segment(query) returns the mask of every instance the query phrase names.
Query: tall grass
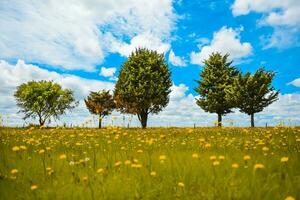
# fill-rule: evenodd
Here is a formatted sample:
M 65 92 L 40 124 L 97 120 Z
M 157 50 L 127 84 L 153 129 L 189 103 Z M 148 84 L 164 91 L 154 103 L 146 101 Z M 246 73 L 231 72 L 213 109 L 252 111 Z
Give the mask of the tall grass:
M 0 133 L 0 199 L 254 199 L 285 199 L 289 197 L 300 200 L 300 128 L 199 128 L 195 129 L 177 128 L 129 129 L 110 128 L 101 130 L 93 129 L 21 129 L 1 128 Z

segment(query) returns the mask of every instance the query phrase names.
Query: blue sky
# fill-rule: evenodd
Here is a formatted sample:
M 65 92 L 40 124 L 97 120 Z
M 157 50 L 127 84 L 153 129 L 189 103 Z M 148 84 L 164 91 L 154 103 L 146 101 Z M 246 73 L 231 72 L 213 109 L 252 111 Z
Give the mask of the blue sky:
M 300 124 L 300 119 L 296 117 L 300 112 L 299 92 L 300 82 L 300 0 L 288 0 L 284 1 L 272 0 L 190 1 L 155 0 L 151 1 L 141 0 L 121 0 L 108 2 L 103 0 L 89 0 L 61 1 L 53 0 L 37 2 L 10 0 L 0 1 L 0 67 L 3 72 L 0 76 L 0 82 L 3 87 L 0 91 L 2 98 L 0 102 L 0 113 L 20 119 L 17 124 L 23 123 L 15 105 L 12 95 L 15 88 L 18 84 L 34 79 L 50 79 L 74 90 L 77 97 L 81 102 L 90 90 L 113 89 L 120 67 L 127 58 L 131 51 L 140 46 L 156 50 L 164 54 L 172 72 L 173 84 L 170 104 L 163 113 L 153 117 L 150 125 L 177 125 L 188 126 L 194 123 L 205 125 L 211 124 L 216 116 L 202 112 L 195 104 L 189 109 L 184 108 L 198 96 L 193 89 L 197 86 L 194 80 L 199 79 L 199 74 L 203 67 L 202 62 L 212 52 L 217 51 L 230 54 L 235 66 L 244 72 L 254 72 L 262 66 L 277 73 L 273 85 L 281 93 L 279 101 L 262 113 L 258 120 L 261 125 L 272 120 L 277 123 L 288 118 L 292 118 L 295 124 Z M 82 104 L 71 116 L 66 116 L 65 121 L 76 123 L 90 117 Z M 227 116 L 228 120 L 237 120 L 243 116 L 244 122 L 238 125 L 248 124 L 247 117 L 237 112 Z M 179 113 L 171 110 L 179 106 L 183 108 Z M 205 118 L 205 122 L 199 122 L 199 118 Z

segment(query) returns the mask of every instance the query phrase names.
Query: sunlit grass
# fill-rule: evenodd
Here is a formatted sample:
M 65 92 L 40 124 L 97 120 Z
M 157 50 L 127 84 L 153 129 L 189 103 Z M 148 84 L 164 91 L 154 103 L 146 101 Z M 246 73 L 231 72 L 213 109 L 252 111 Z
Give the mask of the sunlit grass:
M 257 128 L 253 129 L 237 128 L 205 128 L 191 129 L 177 128 L 129 129 L 110 128 L 101 130 L 91 129 L 19 129 L 1 128 L 0 133 L 0 199 L 124 199 L 285 199 L 289 197 L 300 199 L 300 128 Z

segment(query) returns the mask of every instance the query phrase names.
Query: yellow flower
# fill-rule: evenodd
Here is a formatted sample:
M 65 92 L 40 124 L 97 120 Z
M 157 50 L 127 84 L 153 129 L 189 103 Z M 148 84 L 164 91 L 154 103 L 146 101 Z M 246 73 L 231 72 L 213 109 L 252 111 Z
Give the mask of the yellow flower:
M 137 149 L 137 153 L 143 153 L 143 150 L 139 149 L 138 151 Z
M 15 174 L 19 172 L 18 171 L 17 169 L 12 169 L 11 172 L 11 174 Z
M 37 185 L 33 185 L 29 188 L 32 190 L 35 190 L 39 187 Z
M 14 146 L 12 149 L 12 151 L 16 152 L 20 150 L 21 149 L 17 146 Z
M 178 186 L 180 187 L 184 187 L 185 186 L 183 182 L 178 182 Z
M 152 171 L 151 170 L 150 175 L 154 177 L 155 175 L 156 177 L 156 172 L 154 171 Z
M 192 156 L 192 158 L 196 158 L 195 159 L 199 158 L 199 155 L 197 153 L 193 153 Z
M 27 147 L 23 145 L 22 146 L 21 144 L 20 149 L 25 150 L 27 149 Z
M 215 156 L 210 156 L 210 160 L 214 161 L 215 160 L 218 158 Z
M 131 161 L 129 160 L 127 160 L 123 163 L 126 165 L 130 165 L 131 163 Z
M 58 158 L 62 160 L 67 158 L 66 154 L 62 154 L 59 156 L 60 157 Z
M 97 173 L 103 173 L 104 171 L 104 169 L 103 168 L 99 168 L 97 171 Z
M 267 147 L 263 147 L 262 150 L 264 151 L 268 151 L 270 149 Z
M 248 155 L 245 155 L 243 158 L 245 161 L 250 160 L 252 158 Z
M 89 179 L 87 178 L 89 177 L 85 176 L 81 179 L 85 182 Z
M 37 153 L 42 154 L 46 151 L 44 149 L 40 149 L 42 150 L 38 150 L 40 151 Z
M 205 143 L 205 148 L 210 148 L 211 146 L 211 144 L 207 143 L 206 145 Z
M 219 156 L 219 160 L 224 160 L 225 158 L 225 156 L 221 155 Z
M 161 161 L 166 160 L 166 156 L 164 155 L 160 155 L 159 158 Z
M 213 166 L 217 166 L 221 163 L 218 161 L 214 161 L 213 164 Z
M 259 163 L 254 165 L 254 169 L 262 169 L 266 167 L 262 164 Z
M 232 166 L 232 168 L 236 168 L 234 169 L 239 168 L 239 164 L 235 163 L 233 163 Z
M 287 157 L 282 157 L 281 160 L 281 162 L 285 163 L 286 162 L 290 159 Z
M 122 163 L 121 161 L 118 161 L 115 163 L 115 167 L 119 167 Z
M 295 198 L 291 196 L 288 196 L 284 199 L 287 200 L 295 200 Z
M 134 168 L 142 168 L 142 164 L 132 164 L 131 167 Z

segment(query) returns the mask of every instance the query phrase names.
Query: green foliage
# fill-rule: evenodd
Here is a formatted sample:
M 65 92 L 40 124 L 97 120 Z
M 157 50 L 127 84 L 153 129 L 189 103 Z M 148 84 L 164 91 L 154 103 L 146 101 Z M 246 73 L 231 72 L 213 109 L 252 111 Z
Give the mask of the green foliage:
M 169 93 L 171 92 L 170 88 L 172 84 L 170 78 L 171 74 L 165 61 L 164 55 L 151 50 L 145 49 L 137 49 L 137 50 L 131 54 L 127 61 L 123 63 L 115 89 L 114 97 L 116 102 L 117 108 L 124 113 L 137 114 L 143 128 L 146 128 L 148 115 L 150 113 L 156 114 L 162 110 L 169 103 Z
M 19 111 L 25 113 L 24 119 L 30 118 L 30 117 L 34 118 L 34 119 L 38 117 L 40 125 L 44 125 L 46 121 L 51 119 L 51 117 L 58 119 L 60 115 L 64 114 L 68 110 L 73 108 L 78 104 L 75 101 L 72 90 L 66 89 L 62 89 L 60 85 L 52 82 L 53 81 L 32 81 L 19 85 L 14 95 L 17 101 L 17 105 L 22 109 Z
M 108 92 L 110 91 L 101 90 L 103 91 L 95 92 L 90 92 L 89 96 L 84 100 L 87 107 L 90 113 L 95 114 L 99 116 L 99 128 L 101 128 L 101 126 L 102 118 L 110 114 L 112 114 L 111 113 L 115 107 L 115 102 L 114 104 L 113 96 Z
M 223 56 L 219 53 L 212 53 L 208 59 L 204 61 L 205 66 L 203 70 L 200 75 L 201 80 L 196 81 L 199 85 L 195 90 L 200 96 L 196 101 L 197 105 L 199 105 L 204 111 L 218 114 L 218 125 L 221 126 L 222 115 L 232 112 L 232 108 L 236 107 L 230 92 L 233 86 L 234 81 L 235 77 L 240 73 L 236 68 L 232 66 L 232 61 L 228 61 L 228 54 Z
M 254 120 L 253 116 L 255 112 L 256 113 L 263 111 L 263 109 L 278 99 L 278 92 L 271 85 L 273 79 L 276 73 L 270 71 L 266 71 L 262 68 L 259 68 L 253 76 L 249 72 L 244 75 L 240 74 L 236 80 L 234 86 L 233 92 L 236 99 L 237 106 L 241 112 L 251 115 L 251 126 L 254 126 Z

